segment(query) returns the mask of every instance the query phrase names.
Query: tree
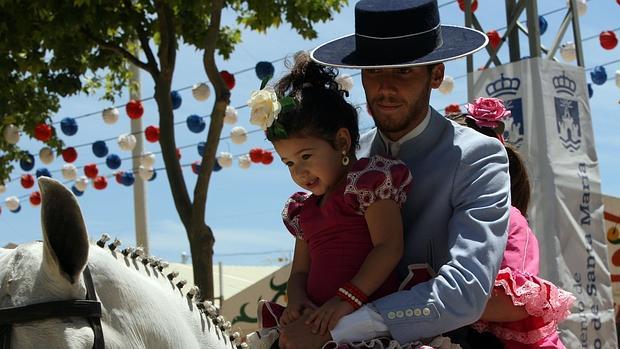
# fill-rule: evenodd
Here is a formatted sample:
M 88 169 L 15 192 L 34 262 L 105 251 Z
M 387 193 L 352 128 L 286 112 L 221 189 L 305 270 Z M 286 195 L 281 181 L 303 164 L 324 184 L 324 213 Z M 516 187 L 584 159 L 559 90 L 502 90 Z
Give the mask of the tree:
M 58 97 L 84 92 L 89 93 L 98 88 L 105 87 L 105 98 L 112 100 L 129 81 L 128 62 L 147 72 L 155 83 L 154 98 L 159 110 L 160 145 L 175 206 L 188 237 L 193 261 L 194 281 L 202 289 L 202 298 L 213 298 L 212 262 L 214 234 L 204 220 L 210 179 L 214 165 L 226 107 L 229 103 L 230 93 L 218 70 L 215 59 L 217 53 L 227 60 L 241 39 L 241 27 L 263 32 L 287 22 L 304 38 L 316 38 L 313 23 L 330 20 L 332 11 L 339 11 L 347 0 L 250 0 L 246 1 L 236 0 L 125 0 L 112 2 L 104 0 L 32 0 L 25 3 L 14 0 L 0 0 L 0 17 L 6 20 L 0 24 L 0 49 L 9 55 L 0 59 L 2 72 L 0 104 L 3 125 L 16 124 L 31 136 L 35 124 L 50 119 L 50 115 L 58 109 Z M 171 88 L 179 39 L 203 51 L 202 61 L 206 73 L 213 87 L 215 99 L 206 140 L 206 145 L 192 199 L 189 194 L 176 153 Z M 223 9 L 236 12 L 237 22 L 234 27 L 220 24 Z M 20 150 L 1 140 L 0 148 L 15 159 L 21 156 Z M 1 161 L 0 178 L 6 179 L 11 170 L 9 162 Z M 38 105 L 35 110 L 23 102 L 29 98 Z M 63 144 L 53 137 L 49 143 L 59 149 Z M 13 93 L 3 93 L 12 89 Z

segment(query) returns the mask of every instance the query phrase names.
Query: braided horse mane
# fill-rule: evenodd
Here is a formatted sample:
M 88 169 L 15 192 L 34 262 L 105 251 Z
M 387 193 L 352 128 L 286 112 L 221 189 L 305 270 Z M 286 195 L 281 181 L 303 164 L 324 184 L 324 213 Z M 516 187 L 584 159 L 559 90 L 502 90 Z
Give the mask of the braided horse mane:
M 82 273 L 86 267 L 90 270 L 97 298 L 102 308 L 101 322 L 106 349 L 137 348 L 155 348 L 170 349 L 177 348 L 238 349 L 247 347 L 245 343 L 241 343 L 239 333 L 230 333 L 231 326 L 210 301 L 201 301 L 198 287 L 188 285 L 184 280 L 179 280 L 177 272 L 168 270 L 168 264 L 158 258 L 145 256 L 141 248 L 122 248 L 119 239 L 108 243 L 109 237 L 105 235 L 94 244 L 89 243 L 87 230 L 77 200 L 73 194 L 58 181 L 41 176 L 38 180 L 42 196 L 41 217 L 43 240 L 22 244 L 11 250 L 0 249 L 0 307 L 17 307 L 60 300 L 85 299 L 86 289 Z M 11 331 L 11 348 L 92 348 L 94 339 L 93 330 L 85 317 L 58 316 L 50 319 L 13 324 Z

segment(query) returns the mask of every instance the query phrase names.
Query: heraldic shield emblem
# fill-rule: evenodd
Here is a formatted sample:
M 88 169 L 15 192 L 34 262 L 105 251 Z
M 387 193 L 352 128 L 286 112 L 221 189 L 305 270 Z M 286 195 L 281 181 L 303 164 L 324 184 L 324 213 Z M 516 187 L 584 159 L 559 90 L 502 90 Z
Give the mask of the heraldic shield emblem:
M 503 135 L 506 142 L 518 148 L 520 147 L 524 139 L 524 133 L 523 110 L 522 98 L 510 98 L 518 95 L 521 84 L 521 80 L 516 77 L 505 77 L 503 73 L 500 74 L 500 78 L 486 85 L 485 89 L 488 96 L 497 98 L 501 98 L 504 102 L 506 108 L 511 111 L 511 116 L 510 116 L 504 120 L 505 126 L 505 130 Z
M 575 81 L 567 77 L 564 71 L 562 74 L 554 77 L 552 82 L 558 96 L 554 97 L 557 129 L 559 138 L 563 147 L 572 152 L 577 151 L 581 145 L 581 132 L 578 103 L 574 98 L 576 90 L 576 85 Z

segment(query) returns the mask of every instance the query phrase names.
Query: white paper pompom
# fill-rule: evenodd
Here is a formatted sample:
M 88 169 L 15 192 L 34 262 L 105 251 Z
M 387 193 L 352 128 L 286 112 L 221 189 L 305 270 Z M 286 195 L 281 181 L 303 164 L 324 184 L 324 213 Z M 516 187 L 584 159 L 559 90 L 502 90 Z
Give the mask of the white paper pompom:
M 8 209 L 12 211 L 17 209 L 18 207 L 19 209 L 20 203 L 19 198 L 16 196 L 10 196 L 5 199 L 5 203 Z
M 75 180 L 75 186 L 79 191 L 84 192 L 87 188 L 89 181 L 89 179 L 85 176 L 81 176 Z
M 5 185 L 1 184 L 0 185 L 0 194 L 3 194 L 6 190 L 6 189 Z
M 223 168 L 227 168 L 232 166 L 233 160 L 233 156 L 231 153 L 225 152 L 221 152 L 217 157 L 218 164 Z
M 132 151 L 136 144 L 136 139 L 134 135 L 132 134 L 123 134 L 119 136 L 117 141 L 119 146 L 121 150 L 126 151 Z
M 146 152 L 148 153 L 144 153 L 140 158 L 140 164 L 146 168 L 152 168 L 155 163 L 156 155 L 150 152 Z
M 77 170 L 76 166 L 70 163 L 68 163 L 63 165 L 61 170 L 63 177 L 67 180 L 74 180 L 77 176 Z
M 102 117 L 105 123 L 108 124 L 113 124 L 117 122 L 119 117 L 119 112 L 117 108 L 105 108 L 102 113 Z
M 45 147 L 40 150 L 39 155 L 40 160 L 45 164 L 49 164 L 53 162 L 54 160 L 54 154 L 51 148 L 47 147 Z
M 354 81 L 352 77 L 346 74 L 342 74 L 337 76 L 335 80 L 338 84 L 340 89 L 349 92 L 353 89 L 354 85 Z
M 576 60 L 576 48 L 574 43 L 572 42 L 568 42 L 566 43 L 561 45 L 560 50 L 560 54 L 563 59 L 568 62 L 571 62 Z
M 154 172 L 152 168 L 151 167 L 139 166 L 138 170 L 138 174 L 141 179 L 145 181 L 147 181 L 151 179 L 153 175 Z
M 238 126 L 232 129 L 230 133 L 231 141 L 235 144 L 242 144 L 246 142 L 247 140 L 247 132 L 244 127 Z
M 238 161 L 239 167 L 243 169 L 247 169 L 249 168 L 251 164 L 251 159 L 250 161 L 249 155 L 241 155 L 243 156 L 239 156 Z
M 587 0 L 577 0 L 577 11 L 579 16 L 582 16 L 586 14 L 587 12 L 588 7 L 587 6 Z M 570 7 L 570 0 L 568 0 L 566 1 L 567 7 Z
M 438 89 L 442 94 L 448 94 L 452 92 L 454 88 L 454 80 L 451 76 L 447 75 L 445 75 L 443 80 Z
M 10 144 L 17 144 L 20 138 L 19 130 L 15 125 L 11 124 L 4 126 L 3 132 L 3 136 L 6 142 Z
M 208 85 L 204 83 L 199 83 L 192 86 L 192 94 L 195 99 L 199 101 L 204 101 L 208 99 L 211 93 L 210 89 Z
M 224 123 L 229 124 L 236 124 L 238 120 L 238 115 L 237 110 L 233 107 L 229 105 L 228 105 L 225 112 Z
M 617 70 L 615 74 L 615 81 L 618 88 L 620 88 L 620 70 Z

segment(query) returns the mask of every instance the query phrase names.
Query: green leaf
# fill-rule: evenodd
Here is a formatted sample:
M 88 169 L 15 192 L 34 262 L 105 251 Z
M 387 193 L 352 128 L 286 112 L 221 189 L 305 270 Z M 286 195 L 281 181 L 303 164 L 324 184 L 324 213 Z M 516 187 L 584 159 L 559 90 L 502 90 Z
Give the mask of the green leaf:
M 296 102 L 294 98 L 292 97 L 288 96 L 280 99 L 279 102 L 281 106 L 281 111 L 282 113 L 287 112 L 296 108 Z

